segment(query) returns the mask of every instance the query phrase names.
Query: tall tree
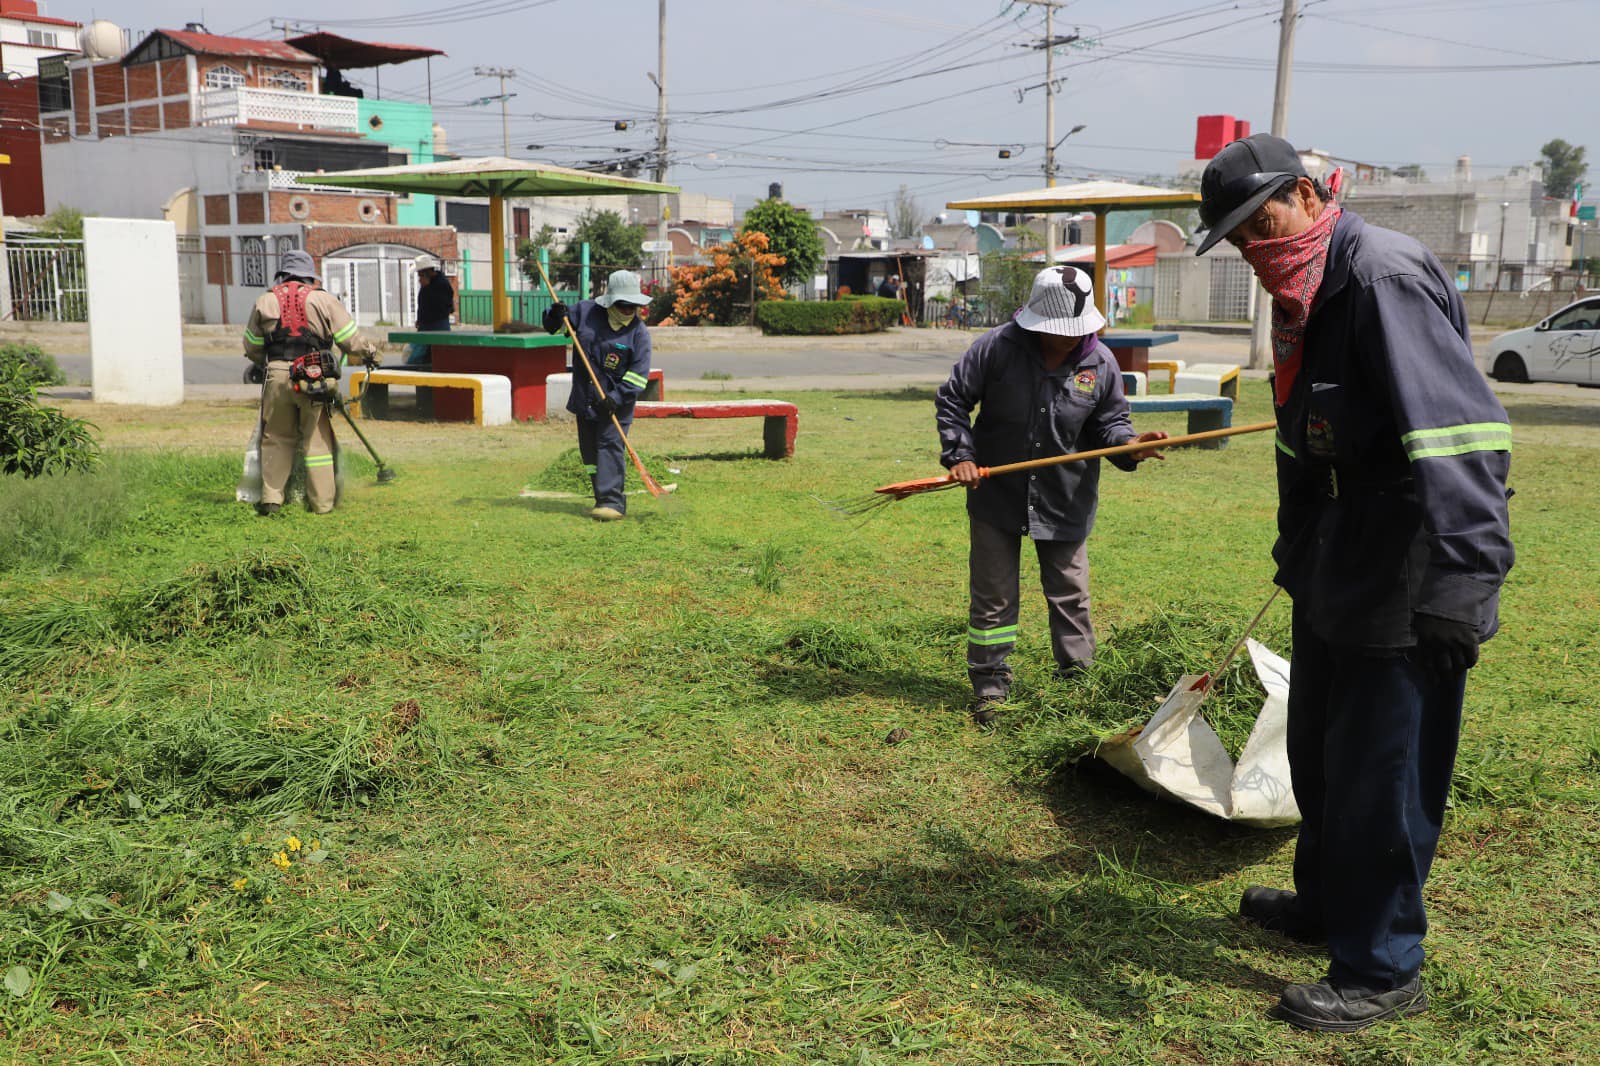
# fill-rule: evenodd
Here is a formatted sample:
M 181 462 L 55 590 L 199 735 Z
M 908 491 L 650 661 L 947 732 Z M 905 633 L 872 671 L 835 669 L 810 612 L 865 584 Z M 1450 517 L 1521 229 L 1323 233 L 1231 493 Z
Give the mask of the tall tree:
M 1575 185 L 1582 180 L 1587 170 L 1585 146 L 1574 146 L 1559 137 L 1546 143 L 1540 150 L 1545 171 L 1544 182 L 1546 196 L 1556 199 L 1564 199 L 1571 196 Z
M 916 235 L 921 223 L 921 208 L 916 198 L 909 194 L 908 185 L 902 184 L 897 191 L 891 217 L 891 235 L 897 238 L 908 238 Z
M 621 269 L 637 270 L 643 259 L 642 243 L 646 235 L 645 226 L 625 223 L 622 215 L 614 210 L 590 210 L 579 215 L 566 246 L 558 250 L 553 247 L 554 232 L 549 226 L 543 227 L 535 239 L 522 241 L 517 248 L 524 275 L 535 281 L 540 277 L 534 263 L 539 247 L 550 246 L 552 251 L 552 280 L 565 287 L 574 288 L 579 284 L 581 269 L 581 246 L 589 243 L 592 277 L 598 286 L 610 272 Z
M 768 236 L 770 253 L 784 258 L 785 262 L 779 270 L 779 275 L 785 284 L 803 283 L 814 276 L 824 259 L 825 248 L 816 224 L 808 212 L 777 198 L 771 198 L 758 203 L 745 214 L 740 233 L 760 232 Z

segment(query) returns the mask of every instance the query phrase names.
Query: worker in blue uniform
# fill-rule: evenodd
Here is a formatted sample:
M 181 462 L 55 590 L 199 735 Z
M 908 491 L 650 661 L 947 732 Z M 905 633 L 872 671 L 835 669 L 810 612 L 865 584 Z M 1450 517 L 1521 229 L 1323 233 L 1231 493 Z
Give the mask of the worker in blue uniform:
M 1095 304 L 1089 275 L 1071 266 L 1045 268 L 1035 277 L 1028 302 L 1011 321 L 980 336 L 956 364 L 934 399 L 943 463 L 952 478 L 968 488 L 970 594 L 967 663 L 973 692 L 972 715 L 980 725 L 992 723 L 1006 700 L 1013 676 L 1007 660 L 1018 636 L 1020 541 L 1033 539 L 1048 609 L 1056 676 L 1067 679 L 1092 660 L 1096 641 L 1091 621 L 1086 542 L 1097 510 L 1100 467 L 1098 458 L 983 479 L 978 468 L 1168 437 L 1163 431 L 1135 434 L 1117 362 L 1095 334 L 1106 324 Z M 1119 468 L 1132 471 L 1142 459 L 1162 456 L 1153 449 L 1111 458 Z
M 579 301 L 571 310 L 558 301 L 544 314 L 543 327 L 551 334 L 562 332 L 568 319 L 602 388 L 597 392 L 577 355 L 573 354 L 572 383 L 566 406 L 577 422 L 580 456 L 593 486 L 595 505 L 589 515 L 599 521 L 616 521 L 625 517 L 625 449 L 622 438 L 632 421 L 636 402 L 647 386 L 651 363 L 651 343 L 648 330 L 639 313 L 650 301 L 642 292 L 639 275 L 625 269 L 609 274 L 605 294 L 596 299 Z
M 1303 817 L 1294 862 L 1294 891 L 1250 887 L 1239 905 L 1244 919 L 1304 942 L 1326 943 L 1331 962 L 1325 980 L 1285 987 L 1274 1016 L 1302 1028 L 1342 1032 L 1427 1009 L 1421 973 L 1426 918 L 1422 894 L 1439 836 L 1457 746 L 1466 674 L 1497 627 L 1498 592 L 1513 561 L 1507 506 L 1511 431 L 1505 412 L 1475 364 L 1463 304 L 1451 279 L 1428 250 L 1408 236 L 1366 224 L 1308 176 L 1294 147 L 1279 138 L 1258 134 L 1225 146 L 1202 174 L 1202 253 L 1224 238 L 1237 247 L 1271 295 L 1279 496 L 1276 581 L 1294 598 L 1288 749 L 1294 793 Z

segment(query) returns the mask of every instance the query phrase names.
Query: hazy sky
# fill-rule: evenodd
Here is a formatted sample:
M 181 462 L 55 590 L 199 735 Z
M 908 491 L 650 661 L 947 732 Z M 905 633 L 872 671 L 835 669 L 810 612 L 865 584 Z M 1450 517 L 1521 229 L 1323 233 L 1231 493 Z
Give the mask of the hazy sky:
M 996 0 L 668 0 L 670 180 L 692 191 L 727 196 L 764 196 L 768 181 L 782 181 L 789 200 L 817 207 L 882 206 L 902 182 L 931 210 L 952 199 L 1042 186 L 1044 116 L 1042 7 Z M 1529 162 L 1553 136 L 1600 148 L 1600 0 L 1301 0 L 1288 128 L 1292 142 L 1381 165 L 1417 162 L 1441 174 L 1467 153 L 1479 175 Z M 606 158 L 654 146 L 657 0 L 270 0 L 264 4 L 120 0 L 111 17 L 138 31 L 202 20 L 213 32 L 277 37 L 268 19 L 281 18 L 363 39 L 430 45 L 449 52 L 431 63 L 436 115 L 457 154 L 500 153 L 500 105 L 470 102 L 498 91 L 498 82 L 474 76 L 474 66 L 512 67 L 511 154 L 565 163 Z M 1083 38 L 1057 51 L 1057 136 L 1084 124 L 1059 150 L 1062 178 L 1169 174 L 1192 155 L 1196 115 L 1227 112 L 1269 128 L 1281 0 L 1078 0 L 1058 8 L 1055 32 Z M 414 99 L 427 92 L 424 64 L 417 62 L 382 71 L 382 95 Z M 50 15 L 86 20 L 110 7 L 51 0 Z M 613 131 L 618 118 L 635 123 L 626 133 Z M 372 72 L 357 72 L 371 96 Z

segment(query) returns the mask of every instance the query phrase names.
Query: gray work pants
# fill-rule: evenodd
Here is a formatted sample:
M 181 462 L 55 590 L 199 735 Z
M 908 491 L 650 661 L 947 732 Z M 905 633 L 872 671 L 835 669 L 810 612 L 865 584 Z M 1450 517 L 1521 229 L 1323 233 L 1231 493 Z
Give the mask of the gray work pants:
M 1012 675 L 1006 660 L 1015 643 L 1018 631 L 1020 546 L 1021 537 L 969 516 L 970 536 L 969 572 L 970 584 L 968 672 L 975 696 L 1006 696 Z M 1088 585 L 1088 561 L 1085 541 L 1072 542 L 1035 540 L 1042 585 L 1049 612 L 1052 649 L 1059 673 L 1070 673 L 1091 661 L 1095 648 Z

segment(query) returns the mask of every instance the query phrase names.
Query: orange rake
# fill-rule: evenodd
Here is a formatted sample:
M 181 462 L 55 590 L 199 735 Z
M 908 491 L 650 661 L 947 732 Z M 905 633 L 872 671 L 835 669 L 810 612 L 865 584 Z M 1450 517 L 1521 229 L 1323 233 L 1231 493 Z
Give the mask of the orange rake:
M 1264 422 L 1177 436 L 1158 441 L 1145 441 L 990 467 L 978 467 L 980 478 L 1073 462 L 1188 444 L 1274 429 L 1276 422 Z M 907 498 L 956 487 L 960 484 L 947 474 L 902 482 L 878 487 L 871 494 L 853 501 L 829 505 L 835 512 L 848 517 L 863 515 Z
M 657 482 L 650 474 L 630 442 L 614 412 L 609 415 L 629 456 L 639 473 L 645 489 L 654 497 L 658 497 L 669 491 Z M 563 324 L 596 392 L 603 397 L 605 392 L 569 319 L 563 314 Z M 542 264 L 534 257 L 534 263 L 551 298 L 556 304 L 561 302 Z

